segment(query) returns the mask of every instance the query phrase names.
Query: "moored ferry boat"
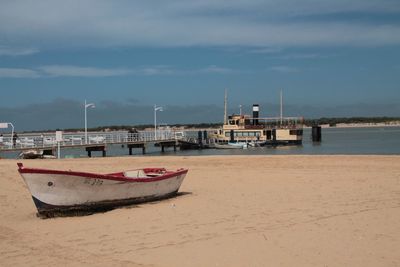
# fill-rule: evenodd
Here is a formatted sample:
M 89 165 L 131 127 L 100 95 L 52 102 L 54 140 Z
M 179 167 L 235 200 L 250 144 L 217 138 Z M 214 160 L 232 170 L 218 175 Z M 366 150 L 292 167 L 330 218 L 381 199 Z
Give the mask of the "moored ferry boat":
M 214 138 L 216 143 L 243 142 L 259 145 L 302 145 L 303 127 L 303 118 L 290 117 L 282 118 L 253 118 L 247 115 L 232 115 L 222 127 L 222 128 L 213 133 L 210 137 Z
M 252 146 L 277 145 L 302 145 L 303 129 L 303 123 L 304 119 L 301 117 L 282 117 L 282 107 L 281 110 L 281 117 L 263 118 L 259 117 L 259 104 L 253 104 L 253 112 L 252 116 L 248 115 L 238 115 L 234 114 L 230 116 L 226 117 L 226 95 L 225 98 L 225 106 L 224 123 L 221 128 L 209 136 L 214 139 L 216 144 L 223 144 L 239 142 L 245 142 Z

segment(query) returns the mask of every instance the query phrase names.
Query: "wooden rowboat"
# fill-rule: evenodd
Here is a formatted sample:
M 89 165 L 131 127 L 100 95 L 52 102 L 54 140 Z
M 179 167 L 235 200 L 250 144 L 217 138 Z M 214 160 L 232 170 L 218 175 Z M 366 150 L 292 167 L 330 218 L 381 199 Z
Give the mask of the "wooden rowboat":
M 179 169 L 175 171 L 169 171 L 163 168 L 147 168 L 107 174 L 100 174 L 84 172 L 52 170 L 46 169 L 28 168 L 24 167 L 22 163 L 18 163 L 18 170 L 30 191 L 39 216 L 44 217 L 52 217 L 78 211 L 88 212 L 109 210 L 115 207 L 163 199 L 176 195 L 182 182 L 188 171 L 187 169 Z

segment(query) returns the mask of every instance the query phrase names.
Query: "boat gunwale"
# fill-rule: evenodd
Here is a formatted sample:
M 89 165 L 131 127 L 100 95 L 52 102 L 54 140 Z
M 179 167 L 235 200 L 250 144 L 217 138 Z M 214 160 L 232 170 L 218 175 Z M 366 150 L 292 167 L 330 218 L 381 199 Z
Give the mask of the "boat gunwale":
M 74 176 L 93 179 L 99 179 L 119 181 L 128 182 L 152 182 L 164 180 L 176 177 L 176 176 L 188 173 L 188 169 L 179 169 L 175 171 L 168 171 L 164 174 L 154 177 L 133 178 L 120 176 L 123 172 L 107 174 L 99 174 L 87 172 L 65 171 L 59 170 L 55 170 L 35 168 L 27 168 L 22 165 L 18 164 L 18 170 L 20 174 L 29 173 L 42 174 L 59 175 Z M 163 168 L 144 168 L 147 169 L 165 169 Z

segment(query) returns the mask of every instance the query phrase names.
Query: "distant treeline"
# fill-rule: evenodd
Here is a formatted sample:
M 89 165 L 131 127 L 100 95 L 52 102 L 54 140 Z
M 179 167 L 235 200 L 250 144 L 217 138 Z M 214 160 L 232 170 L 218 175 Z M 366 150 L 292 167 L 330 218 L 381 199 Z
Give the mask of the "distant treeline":
M 310 119 L 306 119 L 305 121 L 305 125 L 307 126 L 311 126 L 316 124 L 321 125 L 327 124 L 333 127 L 334 126 L 341 123 L 349 124 L 364 123 L 383 123 L 398 122 L 400 121 L 400 117 L 353 117 L 347 118 L 344 117 L 340 118 L 330 118 Z
M 128 131 L 133 129 L 137 130 L 154 129 L 154 125 L 147 124 L 145 125 L 124 125 L 104 126 L 102 127 L 90 128 L 90 131 L 119 131 L 124 130 Z M 201 123 L 199 124 L 175 124 L 167 125 L 170 127 L 183 128 L 187 129 L 194 128 L 198 129 L 199 128 L 214 128 L 219 127 L 222 125 L 219 123 Z M 83 129 L 66 129 L 66 131 L 81 131 L 85 129 Z
M 149 124 L 145 124 L 143 125 L 121 125 L 103 126 L 88 128 L 88 131 L 95 131 L 99 132 L 104 131 L 124 131 L 137 130 L 139 131 L 147 129 L 154 129 L 154 125 Z M 167 125 L 172 128 L 174 127 L 179 128 L 191 129 L 192 128 L 197 129 L 216 128 L 221 126 L 221 123 L 200 123 L 198 124 L 173 124 Z M 31 133 L 39 132 L 41 133 L 58 131 L 73 132 L 83 132 L 85 128 L 71 128 L 61 129 L 57 128 L 57 129 L 40 130 L 34 131 L 28 131 Z
M 328 124 L 333 127 L 341 123 L 346 123 L 350 124 L 357 123 L 381 123 L 400 122 L 400 117 L 351 117 L 349 118 L 329 118 L 309 119 L 305 119 L 304 123 L 306 126 L 319 125 L 324 125 Z M 122 131 L 139 130 L 151 129 L 155 126 L 150 124 L 146 124 L 144 125 L 121 125 L 103 126 L 91 128 L 88 128 L 88 131 Z M 172 124 L 168 126 L 173 127 L 189 129 L 199 129 L 216 128 L 220 127 L 223 123 L 201 123 L 197 124 Z M 71 128 L 67 129 L 55 129 L 69 132 L 73 132 L 84 131 L 84 128 Z M 28 132 L 54 132 L 54 129 L 50 130 L 30 131 Z

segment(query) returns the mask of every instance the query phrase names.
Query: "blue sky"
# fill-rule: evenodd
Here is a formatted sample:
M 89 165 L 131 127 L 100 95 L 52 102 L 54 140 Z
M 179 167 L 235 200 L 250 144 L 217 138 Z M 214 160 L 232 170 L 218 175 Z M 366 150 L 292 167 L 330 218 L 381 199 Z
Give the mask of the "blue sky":
M 240 104 L 250 107 L 251 103 L 261 103 L 264 116 L 274 116 L 278 113 L 279 89 L 284 90 L 287 115 L 312 117 L 333 116 L 400 116 L 400 2 L 396 0 L 338 0 L 332 1 L 318 0 L 267 0 L 139 1 L 44 1 L 15 1 L 1 0 L 0 8 L 0 121 L 12 121 L 22 130 L 76 127 L 82 127 L 82 104 L 85 98 L 97 105 L 91 112 L 91 125 L 128 124 L 151 123 L 153 103 L 166 107 L 160 118 L 167 123 L 212 122 L 222 121 L 223 90 L 228 87 L 230 108 L 233 113 Z

